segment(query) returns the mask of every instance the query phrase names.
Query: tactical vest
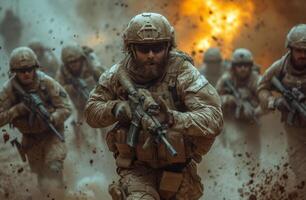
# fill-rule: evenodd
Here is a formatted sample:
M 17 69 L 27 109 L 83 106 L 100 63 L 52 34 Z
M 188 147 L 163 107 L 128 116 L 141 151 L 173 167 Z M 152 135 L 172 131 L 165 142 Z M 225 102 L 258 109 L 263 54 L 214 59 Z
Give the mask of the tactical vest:
M 305 95 L 306 95 L 306 73 L 304 74 L 296 73 L 298 72 L 293 73 L 292 70 L 293 70 L 289 59 L 290 58 L 289 55 L 291 54 L 287 54 L 281 64 L 281 70 L 279 76 L 278 74 L 278 78 L 282 83 L 285 87 L 291 90 L 292 88 L 296 88 L 300 91 Z M 304 119 L 301 117 L 299 119 L 299 117 L 294 121 L 294 125 L 298 126 L 302 126 L 305 127 L 306 125 L 306 119 L 302 120 Z M 286 121 L 288 113 L 282 113 L 282 121 Z M 303 102 L 306 103 L 306 101 Z
M 167 132 L 172 136 L 167 138 L 172 145 L 176 150 L 178 154 L 176 157 L 172 157 L 168 152 L 163 144 L 152 144 L 144 150 L 143 146 L 150 134 L 143 131 L 140 132 L 137 145 L 135 149 L 129 147 L 126 143 L 126 135 L 128 131 L 128 127 L 123 127 L 117 126 L 107 134 L 107 143 L 110 150 L 115 154 L 117 166 L 126 168 L 130 167 L 133 161 L 141 161 L 153 168 L 162 168 L 173 165 L 184 167 L 191 159 L 195 159 L 194 153 L 196 148 L 191 137 L 182 134 L 170 129 Z M 170 109 L 184 111 L 185 109 L 179 96 L 176 89 L 177 78 L 181 67 L 185 61 L 190 61 L 188 58 L 179 52 L 175 52 L 169 59 L 167 67 L 167 72 L 162 80 L 146 88 L 146 89 L 150 91 L 154 99 L 157 100 L 159 96 L 163 97 Z M 201 143 L 209 149 L 213 141 L 212 139 L 206 144 Z

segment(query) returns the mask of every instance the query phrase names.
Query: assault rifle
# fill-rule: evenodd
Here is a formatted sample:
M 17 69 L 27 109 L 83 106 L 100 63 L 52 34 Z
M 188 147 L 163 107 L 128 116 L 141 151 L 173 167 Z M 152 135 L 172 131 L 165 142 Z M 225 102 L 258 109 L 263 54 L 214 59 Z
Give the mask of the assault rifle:
M 304 94 L 296 88 L 292 88 L 291 90 L 287 88 L 274 76 L 273 75 L 271 82 L 274 87 L 280 92 L 285 99 L 289 106 L 289 113 L 287 119 L 287 123 L 291 125 L 293 124 L 294 119 L 298 114 L 302 116 L 302 117 L 306 119 L 306 103 L 305 105 L 306 98 L 305 94 Z
M 253 121 L 257 124 L 259 124 L 259 121 L 256 116 L 254 110 L 254 108 L 250 102 L 246 100 L 242 99 L 241 95 L 240 94 L 231 82 L 232 81 L 226 80 L 224 83 L 225 85 L 230 91 L 233 95 L 235 97 L 236 105 L 235 115 L 234 115 L 236 119 L 240 119 L 241 110 L 244 108 L 244 109 L 248 109 L 252 110 L 252 115 L 251 117 Z
M 127 137 L 127 144 L 132 147 L 136 147 L 138 140 L 140 130 L 141 126 L 141 120 L 145 115 L 149 117 L 155 124 L 154 128 L 150 131 L 155 142 L 158 143 L 163 143 L 168 151 L 172 156 L 176 156 L 177 152 L 167 139 L 166 137 L 167 131 L 167 126 L 160 123 L 158 119 L 154 115 L 154 113 L 158 112 L 159 108 L 158 104 L 154 100 L 151 96 L 148 96 L 139 92 L 134 86 L 123 69 L 119 70 L 119 81 L 120 83 L 128 93 L 128 97 L 130 106 L 132 111 L 132 120 L 129 129 Z
M 30 116 L 30 123 L 32 123 L 34 118 L 34 117 L 38 115 L 44 122 L 45 124 L 48 128 L 53 133 L 63 142 L 65 141 L 64 136 L 60 133 L 59 133 L 51 122 L 50 119 L 50 114 L 45 107 L 40 97 L 35 93 L 28 93 L 24 91 L 17 81 L 13 79 L 12 82 L 13 86 L 17 91 L 20 95 L 24 104 L 31 113 Z

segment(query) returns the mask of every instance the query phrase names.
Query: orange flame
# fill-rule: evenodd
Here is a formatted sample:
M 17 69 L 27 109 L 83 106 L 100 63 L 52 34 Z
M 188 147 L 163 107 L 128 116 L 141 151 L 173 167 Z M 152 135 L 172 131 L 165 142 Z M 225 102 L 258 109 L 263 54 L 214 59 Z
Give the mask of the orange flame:
M 252 1 L 248 0 L 233 1 L 207 0 L 185 0 L 180 6 L 180 13 L 185 17 L 190 18 L 195 28 L 192 33 L 187 34 L 192 36 L 188 38 L 188 42 L 183 40 L 184 43 L 178 45 L 184 50 L 193 49 L 195 53 L 204 51 L 210 47 L 220 46 L 225 56 L 229 56 L 231 54 L 234 39 L 239 35 L 239 31 L 244 24 L 252 18 L 254 7 Z M 195 58 L 198 64 L 202 60 L 202 55 L 197 55 Z M 178 29 L 186 33 L 186 27 L 179 26 Z

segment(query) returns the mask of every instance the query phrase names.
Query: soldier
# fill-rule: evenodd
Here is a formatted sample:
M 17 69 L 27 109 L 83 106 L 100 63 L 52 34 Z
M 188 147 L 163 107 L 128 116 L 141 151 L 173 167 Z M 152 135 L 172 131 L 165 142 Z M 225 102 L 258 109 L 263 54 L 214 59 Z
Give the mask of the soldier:
M 5 14 L 4 18 L 1 23 L 0 26 L 0 33 L 3 37 L 4 41 L 4 47 L 7 53 L 11 52 L 12 49 L 17 47 L 20 41 L 20 39 L 22 35 L 22 23 L 19 17 L 14 14 L 12 10 L 8 9 Z
M 15 141 L 11 144 L 15 144 L 24 162 L 28 160 L 31 171 L 37 175 L 39 187 L 43 195 L 49 195 L 53 189 L 58 189 L 63 193 L 63 162 L 66 156 L 66 147 L 63 141 L 64 127 L 64 122 L 70 114 L 71 110 L 68 97 L 64 89 L 54 80 L 42 72 L 37 70 L 39 64 L 35 54 L 29 47 L 20 47 L 13 50 L 10 57 L 10 71 L 12 74 L 11 78 L 6 82 L 0 93 L 0 126 L 4 126 L 8 123 L 17 128 L 22 134 L 22 145 Z
M 210 83 L 215 86 L 215 85 L 217 81 L 221 76 L 224 71 L 226 71 L 227 65 L 227 63 L 223 60 L 220 49 L 218 48 L 210 48 L 204 53 L 203 64 L 203 65 L 199 70 L 201 74 L 205 75 Z
M 233 53 L 231 63 L 231 68 L 230 72 L 224 74 L 217 82 L 216 88 L 221 98 L 223 110 L 226 121 L 225 130 L 227 134 L 222 136 L 223 142 L 228 143 L 228 139 L 232 143 L 231 147 L 235 151 L 245 151 L 253 157 L 255 165 L 259 161 L 260 147 L 259 127 L 258 125 L 257 118 L 261 111 L 258 98 L 256 93 L 257 83 L 259 77 L 258 73 L 252 70 L 253 62 L 253 58 L 251 52 L 245 49 L 236 49 Z M 238 133 L 238 139 L 231 141 L 234 133 Z M 255 166 L 251 166 L 251 169 Z M 239 152 L 244 154 L 244 152 Z
M 174 30 L 165 17 L 155 13 L 141 13 L 132 19 L 125 30 L 123 35 L 124 47 L 127 54 L 121 63 L 115 65 L 100 77 L 99 83 L 92 92 L 85 109 L 85 115 L 88 123 L 93 127 L 105 127 L 118 122 L 113 130 L 108 133 L 106 138 L 109 149 L 113 152 L 116 160 L 117 172 L 120 177 L 119 182 L 109 185 L 109 191 L 113 199 L 146 199 L 150 200 L 167 199 L 187 199 L 192 200 L 199 199 L 203 194 L 203 186 L 197 173 L 197 163 L 201 162 L 201 156 L 208 152 L 216 136 L 221 131 L 223 122 L 220 100 L 216 91 L 193 65 L 189 56 L 175 49 Z
M 275 62 L 267 69 L 258 85 L 258 94 L 263 108 L 270 110 L 278 109 L 281 113 L 288 142 L 289 154 L 289 162 L 296 176 L 297 182 L 301 188 L 299 197 L 302 199 L 306 199 L 306 189 L 305 185 L 306 177 L 306 159 L 305 155 L 306 149 L 306 136 L 305 132 L 306 122 L 306 107 L 305 103 L 306 87 L 306 24 L 300 24 L 293 27 L 289 32 L 286 39 L 286 46 L 289 50 L 283 57 Z M 276 95 L 274 92 L 279 91 L 281 87 L 285 88 L 286 92 L 284 92 L 280 95 Z M 298 104 L 305 109 L 297 109 Z
M 256 72 L 256 73 L 260 74 L 260 66 L 256 63 L 255 63 L 253 59 L 253 55 L 251 51 L 249 49 L 243 48 L 238 48 L 234 51 L 238 51 L 237 50 L 245 52 L 245 54 L 249 54 L 252 59 L 253 66 L 252 67 L 252 71 Z
M 89 138 L 90 137 L 86 138 L 85 133 L 85 127 L 83 127 L 83 113 L 85 106 L 87 99 L 88 101 L 90 91 L 92 90 L 97 83 L 101 72 L 98 68 L 92 65 L 89 62 L 82 48 L 76 44 L 69 44 L 64 46 L 61 53 L 61 59 L 63 64 L 57 74 L 56 78 L 59 82 L 66 90 L 71 98 L 76 110 L 76 120 L 72 123 L 76 138 L 76 143 L 78 148 L 80 147 L 82 140 L 86 141 L 90 144 Z
M 46 47 L 42 44 L 42 42 L 35 40 L 34 40 L 28 44 L 28 47 L 32 49 L 37 56 L 39 62 L 42 67 L 41 71 L 42 70 L 47 74 L 53 78 L 55 78 L 56 72 L 57 71 L 59 67 L 59 63 L 55 55 L 50 48 Z

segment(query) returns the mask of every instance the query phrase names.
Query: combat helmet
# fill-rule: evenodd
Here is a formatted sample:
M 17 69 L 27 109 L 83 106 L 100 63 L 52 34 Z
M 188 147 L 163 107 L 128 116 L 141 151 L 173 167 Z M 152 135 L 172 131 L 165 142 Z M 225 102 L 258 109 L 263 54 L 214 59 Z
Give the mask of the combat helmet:
M 155 13 L 141 13 L 132 18 L 123 34 L 124 50 L 129 52 L 131 44 L 153 43 L 162 42 L 168 42 L 170 48 L 175 47 L 175 43 L 174 28 L 170 24 L 168 20 L 163 16 L 159 14 Z
M 45 50 L 45 48 L 43 44 L 41 44 L 43 43 L 37 40 L 32 40 L 28 45 L 29 49 L 30 48 L 35 52 L 40 52 Z
M 306 49 L 306 24 L 301 24 L 294 26 L 289 32 L 286 38 L 286 42 L 285 44 L 286 48 L 293 48 Z
M 231 62 L 232 60 L 232 64 L 246 63 L 247 64 L 253 65 L 253 56 L 250 50 L 243 48 L 239 48 L 237 49 L 233 52 Z
M 64 64 L 78 60 L 85 57 L 85 56 L 82 49 L 79 45 L 75 44 L 68 44 L 63 47 L 61 53 L 61 59 Z
M 13 72 L 22 69 L 27 68 L 31 68 L 33 67 L 38 68 L 39 66 L 39 62 L 38 62 L 36 54 L 33 51 L 33 50 L 28 47 L 18 47 L 13 50 L 10 56 L 9 67 L 10 65 L 10 71 Z
M 219 48 L 211 47 L 212 48 L 207 49 L 204 54 L 204 59 L 202 60 L 206 63 L 215 63 L 222 62 L 222 57 L 221 52 Z

